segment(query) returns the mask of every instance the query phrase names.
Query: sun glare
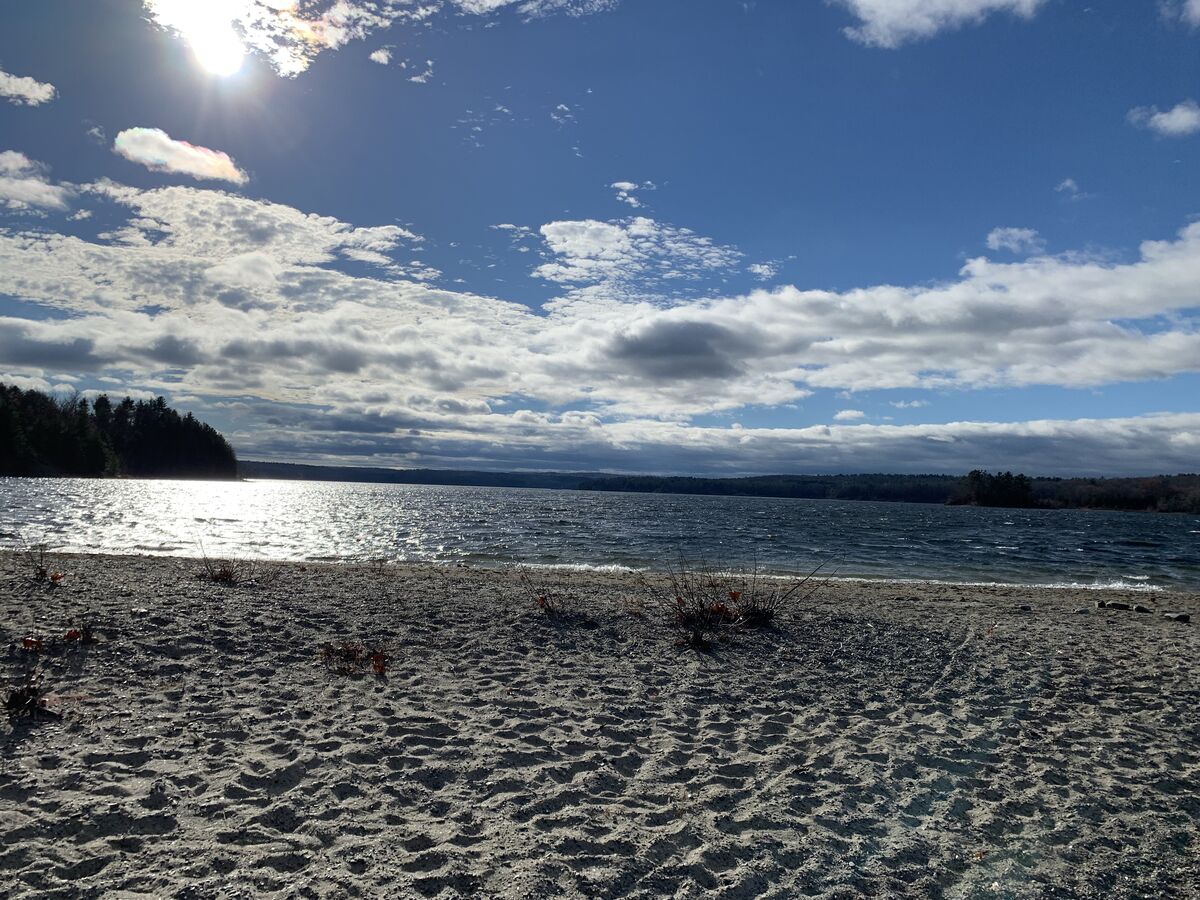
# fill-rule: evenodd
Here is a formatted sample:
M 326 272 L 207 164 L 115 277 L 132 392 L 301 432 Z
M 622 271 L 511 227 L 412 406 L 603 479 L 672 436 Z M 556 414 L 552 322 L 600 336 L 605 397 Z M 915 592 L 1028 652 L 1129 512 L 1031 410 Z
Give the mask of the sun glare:
M 246 46 L 234 24 L 245 9 L 245 0 L 150 0 L 150 8 L 156 20 L 163 26 L 179 35 L 188 45 L 196 62 L 206 71 L 218 77 L 228 77 L 239 71 L 247 53 Z
M 203 68 L 214 75 L 225 77 L 235 74 L 242 66 L 246 52 L 242 41 L 229 23 L 220 21 L 211 23 L 198 23 L 185 36 L 189 43 L 196 59 Z

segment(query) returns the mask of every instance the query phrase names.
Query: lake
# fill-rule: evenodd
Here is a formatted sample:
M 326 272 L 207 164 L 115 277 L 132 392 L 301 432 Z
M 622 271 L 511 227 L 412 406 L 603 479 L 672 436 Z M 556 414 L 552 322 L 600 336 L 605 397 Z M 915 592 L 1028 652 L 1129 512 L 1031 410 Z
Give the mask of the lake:
M 919 504 L 560 491 L 508 488 L 283 481 L 211 482 L 0 478 L 0 544 L 11 547 L 43 542 L 62 551 L 226 556 L 318 561 L 385 558 L 393 560 L 662 570 L 680 557 L 719 565 L 748 566 L 782 574 L 806 571 L 824 559 L 837 576 L 1080 586 L 1200 590 L 1200 516 L 1087 511 L 1004 510 Z

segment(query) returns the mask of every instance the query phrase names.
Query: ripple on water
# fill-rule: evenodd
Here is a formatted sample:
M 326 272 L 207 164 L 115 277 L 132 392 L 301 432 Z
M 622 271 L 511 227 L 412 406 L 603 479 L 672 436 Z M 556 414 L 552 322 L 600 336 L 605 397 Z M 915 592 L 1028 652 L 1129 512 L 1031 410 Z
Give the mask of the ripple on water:
M 761 572 L 803 574 L 824 559 L 842 575 L 986 583 L 1010 583 L 1153 590 L 1165 587 L 1200 589 L 1196 517 L 1089 511 L 1030 511 L 1017 517 L 1012 511 L 916 504 L 550 491 L 519 489 L 309 482 L 197 482 L 0 479 L 0 544 L 13 546 L 44 541 L 64 550 L 183 555 L 251 556 L 319 562 L 368 558 L 495 565 L 520 562 L 595 571 L 661 570 L 681 557 L 733 567 L 757 565 Z

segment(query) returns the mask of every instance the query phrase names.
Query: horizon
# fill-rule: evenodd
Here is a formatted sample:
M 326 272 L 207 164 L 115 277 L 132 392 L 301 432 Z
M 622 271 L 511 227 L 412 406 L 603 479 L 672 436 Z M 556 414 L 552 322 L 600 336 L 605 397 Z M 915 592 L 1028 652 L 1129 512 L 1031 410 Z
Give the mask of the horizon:
M 47 1 L 6 11 L 0 55 L 0 382 L 42 390 L 165 398 L 220 430 L 246 460 L 343 467 L 704 477 L 835 474 L 930 474 L 1002 469 L 1038 477 L 1140 477 L 1197 471 L 1200 447 L 1200 2 L 1100 3 L 1084 9 L 1048 0 L 837 0 L 803 3 L 604 0 L 313 0 L 219 0 L 199 14 L 186 0 Z

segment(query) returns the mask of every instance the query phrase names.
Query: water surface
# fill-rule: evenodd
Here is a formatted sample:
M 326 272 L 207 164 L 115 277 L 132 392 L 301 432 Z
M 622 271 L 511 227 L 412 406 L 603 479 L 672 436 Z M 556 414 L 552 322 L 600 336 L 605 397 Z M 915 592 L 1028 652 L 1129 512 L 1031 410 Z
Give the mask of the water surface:
M 1057 584 L 1200 590 L 1200 516 L 1086 511 L 999 510 L 919 504 L 558 491 L 512 488 L 274 481 L 214 482 L 0 478 L 0 544 L 11 546 L 39 542 L 70 552 L 138 553 L 254 557 L 288 560 L 387 558 L 392 560 L 662 569 L 680 556 L 731 565 L 750 565 L 781 574 L 805 570 L 821 559 L 834 559 L 839 576 L 1033 584 Z

